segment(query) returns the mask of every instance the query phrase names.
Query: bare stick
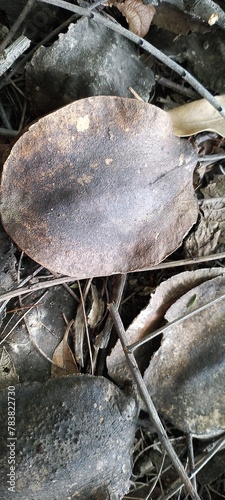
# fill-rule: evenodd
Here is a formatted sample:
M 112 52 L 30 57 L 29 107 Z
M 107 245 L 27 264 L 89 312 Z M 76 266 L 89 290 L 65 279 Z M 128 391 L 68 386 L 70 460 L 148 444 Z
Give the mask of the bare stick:
M 184 315 L 169 323 L 165 326 L 147 335 L 143 338 L 136 342 L 128 346 L 129 351 L 133 352 L 134 351 L 139 347 L 157 336 L 164 333 L 168 330 L 175 325 L 177 325 L 194 316 L 201 313 L 201 312 L 205 310 L 212 305 L 213 305 L 225 300 L 225 293 L 224 293 L 212 300 L 207 302 L 202 306 L 192 311 L 185 315 Z
M 5 38 L 0 45 L 0 53 L 3 53 L 7 46 L 9 44 L 13 37 L 16 32 L 24 20 L 30 10 L 35 2 L 35 0 L 28 0 L 28 1 L 24 8 L 21 12 L 19 16 L 13 25 Z
M 30 45 L 31 41 L 26 37 L 25 36 L 21 36 L 5 50 L 5 57 L 1 59 L 0 64 L 0 76 L 4 74 L 12 65 L 23 53 Z
M 150 266 L 145 268 L 132 270 L 132 272 L 138 272 L 151 271 L 165 269 L 182 266 L 199 264 L 200 263 L 213 261 L 220 260 L 225 258 L 225 252 L 220 252 L 222 253 L 211 254 L 203 256 L 190 258 L 191 259 L 184 259 L 176 261 L 168 261 L 152 266 Z M 220 199 L 215 201 L 221 201 L 221 197 Z M 209 199 L 208 202 L 210 201 L 211 203 L 211 199 Z M 204 199 L 202 202 L 204 203 Z
M 60 285 L 62 284 L 76 281 L 78 279 L 75 277 L 71 277 L 66 276 L 62 277 L 43 282 L 42 282 L 24 287 L 19 288 L 19 287 L 10 291 L 0 295 L 0 302 L 2 302 L 6 300 L 9 300 L 20 295 L 23 295 L 27 293 L 32 292 L 43 289 L 46 289 L 51 287 Z
M 39 2 L 54 5 L 76 13 L 82 16 L 88 17 L 100 23 L 125 37 L 143 48 L 147 52 L 151 54 L 178 74 L 186 81 L 204 98 L 220 113 L 223 118 L 225 118 L 225 108 L 221 106 L 221 105 L 204 86 L 195 79 L 190 73 L 151 44 L 139 36 L 124 28 L 119 24 L 110 20 L 95 12 L 91 12 L 88 8 L 84 9 L 63 0 L 38 0 Z
M 163 447 L 167 452 L 173 465 L 184 484 L 187 491 L 193 500 L 200 500 L 200 498 L 193 487 L 192 483 L 187 474 L 168 437 L 159 417 L 142 377 L 134 355 L 127 347 L 125 343 L 125 331 L 118 311 L 114 304 L 110 304 L 108 308 L 112 318 L 119 338 L 121 342 L 130 371 L 137 385 L 138 391 L 145 404 L 151 420 L 157 432 L 160 441 Z
M 216 442 L 215 446 L 213 446 L 212 450 L 201 460 L 197 463 L 195 468 L 193 472 L 189 475 L 191 480 L 211 459 L 219 450 L 224 448 L 225 442 L 225 437 L 223 436 Z M 163 499 L 161 497 L 156 500 L 167 500 L 168 500 L 173 497 L 180 490 L 182 486 L 181 482 L 178 486 L 177 484 L 171 491 L 170 489 L 169 493 L 165 495 L 167 496 L 163 496 Z

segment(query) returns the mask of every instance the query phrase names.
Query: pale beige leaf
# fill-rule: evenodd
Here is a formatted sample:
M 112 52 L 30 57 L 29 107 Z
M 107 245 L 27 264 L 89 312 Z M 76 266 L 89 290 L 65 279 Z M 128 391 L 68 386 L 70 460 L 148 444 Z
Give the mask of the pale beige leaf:
M 92 283 L 91 285 L 92 301 L 91 308 L 88 315 L 87 320 L 88 324 L 91 328 L 95 328 L 100 321 L 102 320 L 104 312 L 104 308 L 105 306 L 103 301 L 100 297 L 99 299 L 97 288 Z
M 120 2 L 115 0 L 106 2 L 107 5 L 116 7 L 121 13 L 125 16 L 129 26 L 129 30 L 139 36 L 144 37 L 148 32 L 154 15 L 155 15 L 156 11 L 153 5 L 145 5 L 142 0 L 125 0 L 124 2 Z
M 174 129 L 174 135 L 181 137 L 188 136 L 204 131 L 213 131 L 217 133 L 223 137 L 225 137 L 225 119 L 210 105 L 206 99 L 201 99 L 176 108 L 169 111 L 169 114 L 172 120 Z M 225 103 L 225 94 L 220 96 L 216 96 L 217 99 L 224 107 Z
M 53 363 L 51 369 L 51 374 L 52 378 L 65 376 L 67 375 L 74 374 L 78 373 L 77 365 L 72 352 L 69 346 L 68 341 L 68 336 L 70 328 L 74 322 L 72 320 L 67 326 L 64 336 L 62 340 L 55 350 L 52 359 Z

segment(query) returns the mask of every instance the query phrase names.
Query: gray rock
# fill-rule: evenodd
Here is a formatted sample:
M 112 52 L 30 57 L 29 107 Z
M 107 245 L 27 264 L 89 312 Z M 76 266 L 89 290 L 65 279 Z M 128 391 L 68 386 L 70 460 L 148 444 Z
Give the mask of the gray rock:
M 127 97 L 132 97 L 128 87 L 132 87 L 147 102 L 154 82 L 153 71 L 145 67 L 138 55 L 135 45 L 117 33 L 84 17 L 75 24 L 70 24 L 67 34 L 60 34 L 58 39 L 50 48 L 40 47 L 26 67 L 26 75 L 27 89 L 37 114 L 44 114 L 66 104 L 78 99 L 96 95 L 111 95 Z
M 130 457 L 134 436 L 137 413 L 136 403 L 132 397 L 125 395 L 113 384 L 104 378 L 85 375 L 77 375 L 50 380 L 45 383 L 34 383 L 15 386 L 15 410 L 16 416 L 15 435 L 10 435 L 7 424 L 13 429 L 15 423 L 7 421 L 8 395 L 13 398 L 13 389 L 0 392 L 0 419 L 1 423 L 0 436 L 0 499 L 6 500 L 12 496 L 16 500 L 48 500 L 63 500 L 75 498 L 80 500 L 121 499 L 128 490 L 131 471 Z M 10 467 L 15 467 L 15 491 L 8 489 L 14 485 L 14 469 L 12 468 L 10 477 Z M 10 405 L 10 411 L 14 411 Z

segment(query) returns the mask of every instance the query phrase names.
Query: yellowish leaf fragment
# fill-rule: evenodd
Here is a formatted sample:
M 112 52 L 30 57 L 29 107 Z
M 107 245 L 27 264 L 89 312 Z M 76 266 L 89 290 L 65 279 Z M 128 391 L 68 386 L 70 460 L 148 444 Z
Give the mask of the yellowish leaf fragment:
M 169 111 L 169 114 L 173 123 L 174 134 L 179 137 L 189 136 L 204 131 L 212 131 L 217 133 L 223 137 L 225 137 L 225 120 L 213 106 L 205 99 L 201 99 L 178 107 Z M 220 96 L 216 96 L 216 99 L 220 102 L 222 106 L 225 106 L 225 94 Z

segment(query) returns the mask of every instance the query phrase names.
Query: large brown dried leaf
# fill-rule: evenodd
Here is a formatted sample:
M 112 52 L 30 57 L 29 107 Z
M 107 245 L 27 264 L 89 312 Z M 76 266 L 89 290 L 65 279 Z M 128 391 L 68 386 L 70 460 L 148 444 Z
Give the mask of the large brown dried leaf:
M 205 99 L 202 99 L 180 106 L 169 111 L 169 114 L 173 122 L 174 132 L 176 136 L 181 137 L 189 136 L 203 131 L 213 131 L 224 137 L 225 137 L 225 120 L 215 108 Z M 220 96 L 216 96 L 217 99 L 224 107 L 225 103 L 225 94 Z
M 192 183 L 192 174 L 197 158 L 192 146 L 185 140 L 178 139 L 173 135 L 172 124 L 167 113 L 154 106 L 126 98 L 100 96 L 77 101 L 39 120 L 15 144 L 4 166 L 2 178 L 2 199 L 1 210 L 3 225 L 12 238 L 29 256 L 51 270 L 78 278 L 108 275 L 146 268 L 160 262 L 180 246 L 184 237 L 196 221 L 198 210 Z
M 139 36 L 144 37 L 148 32 L 153 18 L 156 11 L 153 5 L 147 4 L 147 5 L 143 3 L 143 0 L 126 0 L 123 2 L 115 0 L 109 0 L 106 4 L 110 6 L 114 6 L 125 16 L 129 26 L 129 30 Z
M 162 344 L 151 360 L 149 367 L 145 373 L 144 379 L 155 404 L 158 410 L 176 426 L 185 432 L 190 432 L 197 435 L 215 435 L 225 430 L 225 393 L 224 384 L 225 362 L 224 323 L 224 300 L 209 307 L 192 317 L 187 318 L 181 323 L 171 326 L 168 331 L 164 334 Z M 192 289 L 176 302 L 167 312 L 166 317 L 170 322 L 185 315 L 219 296 L 225 292 L 225 279 L 223 274 Z

